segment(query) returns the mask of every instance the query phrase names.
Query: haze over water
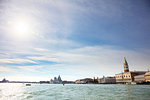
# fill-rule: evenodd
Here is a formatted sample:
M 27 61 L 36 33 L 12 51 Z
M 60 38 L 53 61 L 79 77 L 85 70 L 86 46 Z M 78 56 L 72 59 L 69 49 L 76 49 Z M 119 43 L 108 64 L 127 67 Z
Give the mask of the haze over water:
M 0 100 L 150 100 L 150 85 L 120 85 L 116 84 L 110 85 L 103 85 L 85 84 L 67 84 L 64 86 L 61 84 L 33 84 L 30 86 L 29 87 L 24 84 L 13 84 L 10 83 L 6 84 L 0 84 Z

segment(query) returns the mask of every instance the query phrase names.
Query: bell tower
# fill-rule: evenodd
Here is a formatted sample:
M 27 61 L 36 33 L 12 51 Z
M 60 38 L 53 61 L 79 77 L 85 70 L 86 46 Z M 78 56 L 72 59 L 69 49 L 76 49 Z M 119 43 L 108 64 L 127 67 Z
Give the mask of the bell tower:
M 129 67 L 125 57 L 124 58 L 124 72 L 129 72 Z

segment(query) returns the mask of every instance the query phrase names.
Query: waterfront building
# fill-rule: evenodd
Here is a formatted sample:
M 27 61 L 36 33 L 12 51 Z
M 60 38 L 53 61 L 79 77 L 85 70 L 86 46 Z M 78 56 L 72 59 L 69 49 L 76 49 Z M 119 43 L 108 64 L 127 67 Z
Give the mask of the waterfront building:
M 43 84 L 49 84 L 49 81 L 41 81 L 38 83 Z
M 130 83 L 135 81 L 134 78 L 135 76 L 139 75 L 143 75 L 147 72 L 145 71 L 129 71 L 129 67 L 126 59 L 125 58 L 124 56 L 124 72 L 117 74 L 115 74 L 116 82 L 117 83 Z M 140 79 L 137 79 L 142 77 L 143 76 L 138 76 L 140 77 L 136 77 L 136 81 Z
M 4 78 L 1 82 L 0 80 L 0 83 L 8 83 L 9 81 Z
M 77 84 L 81 84 L 80 79 L 79 79 L 74 82 Z
M 97 77 L 97 81 L 99 85 L 100 83 L 100 78 Z
M 134 77 L 140 75 L 142 75 L 146 73 L 146 71 L 135 71 L 133 72 L 129 71 L 131 72 L 126 72 L 117 74 L 115 75 L 116 81 L 116 83 L 129 83 L 134 81 Z M 136 77 L 136 81 L 140 79 L 137 79 L 142 76 L 138 76 L 140 77 Z
M 76 82 L 72 81 L 68 81 L 66 80 L 61 82 L 63 83 L 61 84 L 74 84 Z
M 57 78 L 58 77 L 54 77 L 54 81 L 53 82 L 54 84 L 58 84 L 59 82 Z
M 56 77 L 55 76 L 53 81 L 53 79 L 50 80 L 50 84 L 62 84 L 62 80 L 59 74 L 58 78 Z
M 145 80 L 146 82 L 150 82 L 150 72 L 146 72 L 145 75 Z
M 98 80 L 100 80 L 100 84 L 115 84 L 116 82 L 116 78 L 114 77 L 107 77 L 103 76 L 103 77 Z
M 94 80 L 91 78 L 87 78 L 83 79 L 79 79 L 74 82 L 77 84 L 87 84 L 94 83 Z
M 144 83 L 146 81 L 145 78 L 145 74 L 140 75 L 134 76 L 134 81 L 137 83 Z
M 96 79 L 94 76 L 93 80 L 93 84 L 98 84 L 99 78 L 97 77 Z
M 50 82 L 50 84 L 53 84 L 53 79 L 51 79 Z
M 62 83 L 62 80 L 59 74 L 58 79 L 59 83 Z

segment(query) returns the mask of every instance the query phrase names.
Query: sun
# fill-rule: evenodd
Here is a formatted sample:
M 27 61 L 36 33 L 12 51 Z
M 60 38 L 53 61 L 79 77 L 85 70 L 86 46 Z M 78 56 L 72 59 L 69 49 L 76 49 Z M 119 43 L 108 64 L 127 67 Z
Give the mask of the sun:
M 19 38 L 22 39 L 26 39 L 31 37 L 33 33 L 33 29 L 31 21 L 28 20 L 24 18 L 16 18 L 18 19 L 13 19 L 15 20 L 11 21 L 11 26 L 10 24 L 11 30 L 11 32 L 9 33 L 13 34 L 13 36 L 19 39 Z
M 29 31 L 30 33 L 30 29 L 29 25 L 30 27 L 29 23 L 26 22 L 22 20 L 20 20 L 16 22 L 14 26 L 14 31 L 15 29 L 16 33 L 21 35 L 28 34 Z

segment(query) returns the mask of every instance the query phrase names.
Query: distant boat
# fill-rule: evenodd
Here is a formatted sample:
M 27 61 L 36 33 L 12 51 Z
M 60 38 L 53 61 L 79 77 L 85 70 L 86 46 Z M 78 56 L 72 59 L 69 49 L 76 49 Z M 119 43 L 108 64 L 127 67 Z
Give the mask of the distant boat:
M 26 84 L 26 86 L 31 86 L 31 84 Z

